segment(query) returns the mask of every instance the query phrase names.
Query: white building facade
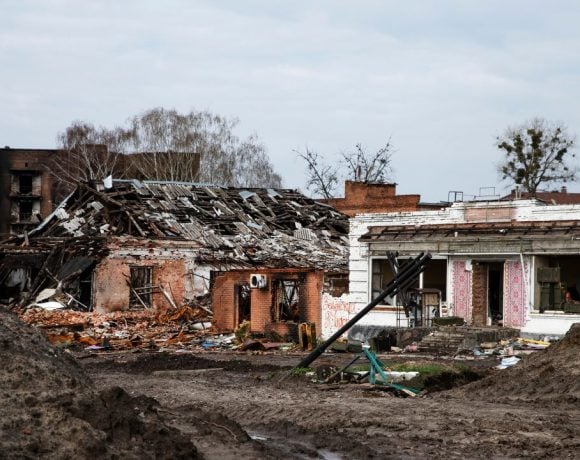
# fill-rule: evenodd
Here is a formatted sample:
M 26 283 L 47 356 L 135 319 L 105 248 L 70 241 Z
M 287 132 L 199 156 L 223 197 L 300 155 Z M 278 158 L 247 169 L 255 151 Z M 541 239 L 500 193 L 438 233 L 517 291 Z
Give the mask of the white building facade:
M 440 210 L 358 215 L 350 220 L 349 298 L 353 311 L 359 311 L 372 300 L 394 276 L 388 259 L 389 253 L 396 253 L 399 263 L 426 251 L 434 257 L 414 287 L 435 289 L 441 292 L 443 314 L 462 317 L 468 324 L 482 326 L 494 324 L 521 329 L 523 333 L 554 335 L 564 334 L 574 322 L 580 322 L 580 205 L 549 205 L 536 200 L 461 202 Z M 407 326 L 408 322 L 396 297 L 389 298 L 364 318 L 362 324 L 388 326 Z

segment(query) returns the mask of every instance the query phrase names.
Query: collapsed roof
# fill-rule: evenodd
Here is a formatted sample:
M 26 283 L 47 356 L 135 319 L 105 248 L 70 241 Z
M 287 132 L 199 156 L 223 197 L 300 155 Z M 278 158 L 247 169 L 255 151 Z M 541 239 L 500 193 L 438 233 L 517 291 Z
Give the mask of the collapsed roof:
M 333 272 L 347 271 L 348 218 L 331 207 L 317 202 L 293 190 L 283 189 L 244 189 L 226 188 L 204 184 L 127 180 L 114 180 L 108 189 L 80 185 L 39 227 L 29 234 L 35 239 L 54 238 L 85 238 L 132 237 L 139 239 L 193 242 L 199 246 L 198 261 L 217 264 L 228 264 L 238 267 L 304 267 L 322 269 Z

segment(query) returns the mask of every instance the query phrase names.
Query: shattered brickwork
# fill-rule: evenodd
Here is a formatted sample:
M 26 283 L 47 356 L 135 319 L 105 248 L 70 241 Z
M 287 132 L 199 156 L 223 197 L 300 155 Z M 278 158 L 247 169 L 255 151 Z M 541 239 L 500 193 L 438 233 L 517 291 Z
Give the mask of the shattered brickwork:
M 177 305 L 182 305 L 186 302 L 185 293 L 185 281 L 187 277 L 186 261 L 182 259 L 145 259 L 133 257 L 123 257 L 112 255 L 101 262 L 96 268 L 94 273 L 93 294 L 93 303 L 97 312 L 102 313 L 127 309 L 130 298 L 130 290 L 128 282 L 130 278 L 130 266 L 152 267 L 152 285 L 164 289 Z M 171 307 L 170 303 L 159 290 L 153 290 L 151 308 L 158 309 Z
M 267 276 L 267 287 L 262 289 L 250 289 L 251 313 L 251 332 L 262 333 L 274 331 L 283 336 L 293 332 L 295 323 L 282 321 L 274 323 L 272 317 L 272 305 L 274 300 L 273 281 L 278 279 L 289 280 L 300 280 L 300 291 L 299 306 L 301 322 L 315 322 L 318 332 L 321 324 L 321 300 L 324 275 L 322 271 L 311 271 L 272 269 L 268 270 L 240 271 L 232 271 L 220 274 L 215 277 L 212 291 L 213 325 L 220 331 L 233 331 L 239 323 L 235 285 L 249 283 L 251 274 L 262 274 Z
M 487 284 L 488 270 L 487 264 L 475 263 L 472 266 L 472 291 L 473 295 L 472 304 L 472 315 L 473 325 L 478 326 L 484 326 L 487 324 L 488 294 Z

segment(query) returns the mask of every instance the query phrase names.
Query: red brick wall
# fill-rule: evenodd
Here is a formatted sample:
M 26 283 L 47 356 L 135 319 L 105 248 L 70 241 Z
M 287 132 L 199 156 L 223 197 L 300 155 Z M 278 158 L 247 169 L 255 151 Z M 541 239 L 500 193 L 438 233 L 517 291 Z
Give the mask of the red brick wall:
M 249 273 L 241 272 L 228 272 L 219 275 L 214 278 L 211 295 L 212 299 L 213 320 L 212 323 L 219 331 L 232 331 L 237 327 L 238 321 L 236 309 L 235 284 L 249 283 Z
M 130 290 L 127 282 L 130 278 L 130 266 L 152 266 L 152 285 L 161 286 L 179 307 L 185 302 L 185 283 L 188 278 L 185 259 L 155 259 L 131 257 L 117 257 L 113 255 L 100 262 L 95 269 L 93 281 L 93 306 L 96 312 L 106 312 L 129 309 Z M 152 294 L 152 307 L 156 309 L 169 308 L 170 304 L 162 293 L 158 292 Z
M 510 207 L 505 209 L 505 207 L 501 208 L 490 207 L 488 208 L 469 208 L 465 210 L 465 220 L 468 222 L 476 222 L 499 221 L 510 221 L 514 213 L 515 208 Z
M 347 215 L 353 216 L 359 213 L 384 212 L 413 211 L 419 209 L 420 195 L 396 195 L 396 184 L 370 184 L 361 182 L 345 181 L 345 197 L 336 199 L 320 200 L 326 203 Z
M 251 331 L 257 333 L 263 333 L 269 330 L 285 330 L 287 327 L 277 324 L 272 328 L 272 306 L 273 298 L 272 279 L 303 279 L 300 289 L 300 300 L 299 304 L 301 320 L 315 323 L 318 331 L 321 323 L 321 297 L 323 286 L 323 271 L 302 271 L 298 269 L 287 270 L 281 269 L 260 269 L 262 270 L 236 271 L 224 272 L 215 277 L 212 292 L 212 306 L 214 314 L 213 324 L 220 331 L 231 331 L 235 329 L 238 323 L 235 293 L 235 284 L 249 283 L 250 275 L 254 273 L 267 275 L 268 284 L 266 289 L 251 289 Z
M 474 263 L 472 267 L 472 315 L 473 325 L 478 326 L 484 326 L 487 324 L 488 296 L 487 280 L 488 278 L 488 264 Z
M 1 148 L 0 151 L 0 235 L 5 235 L 9 234 L 10 226 L 10 219 L 11 201 L 10 197 L 12 181 L 11 178 L 11 170 L 30 171 L 39 171 L 41 174 L 41 192 L 40 213 L 43 218 L 50 214 L 53 209 L 53 179 L 47 170 L 47 166 L 52 156 L 57 154 L 58 150 L 12 149 Z

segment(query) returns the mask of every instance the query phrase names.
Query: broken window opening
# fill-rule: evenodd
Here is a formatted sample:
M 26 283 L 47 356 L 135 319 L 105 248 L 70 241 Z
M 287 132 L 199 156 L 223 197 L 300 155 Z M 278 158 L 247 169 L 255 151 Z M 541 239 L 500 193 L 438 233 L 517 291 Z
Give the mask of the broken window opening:
M 447 260 L 443 259 L 431 259 L 422 275 L 422 288 L 436 289 L 441 291 L 441 301 L 446 302 L 447 276 Z
M 565 313 L 576 314 L 580 314 L 580 257 L 573 255 L 562 255 L 560 256 L 549 256 L 545 257 L 537 256 L 535 260 L 536 271 L 535 276 L 535 298 L 534 309 L 542 313 L 546 311 L 561 311 Z
M 339 297 L 344 294 L 348 293 L 349 285 L 349 280 L 347 274 L 326 274 L 324 278 L 324 292 L 328 293 L 334 297 Z
M 89 311 L 92 311 L 92 291 L 94 272 L 92 269 L 88 269 L 83 272 L 79 278 L 79 292 L 80 302 L 84 305 L 89 308 Z
M 21 202 L 20 201 L 18 210 L 19 214 L 19 222 L 25 222 L 30 221 L 32 216 L 33 210 L 33 202 L 31 201 L 26 200 Z
M 427 266 L 421 277 L 407 288 L 423 288 L 436 289 L 441 291 L 441 301 L 446 302 L 447 274 L 447 260 L 443 259 L 432 259 Z M 371 296 L 371 300 L 374 300 L 394 278 L 394 271 L 391 262 L 386 258 L 377 258 L 372 260 Z M 403 305 L 406 299 L 389 296 L 382 301 L 380 305 Z M 392 261 L 397 262 L 401 270 L 412 258 L 404 257 L 398 257 Z
M 300 308 L 300 284 L 299 280 L 289 280 L 279 279 L 273 281 L 273 293 L 272 316 L 272 322 L 295 322 L 297 323 L 301 321 Z
M 235 296 L 237 303 L 237 323 L 238 325 L 245 321 L 251 321 L 251 295 L 250 286 L 247 282 L 243 284 L 239 284 L 234 287 L 235 292 Z
M 503 298 L 504 264 L 499 262 L 497 263 L 489 263 L 488 268 L 488 291 L 487 295 L 488 299 L 488 321 L 490 321 L 492 325 L 496 325 L 500 326 L 503 325 L 503 318 L 504 314 L 503 307 Z
M 151 308 L 152 304 L 152 266 L 130 266 L 130 288 L 131 292 L 130 299 L 130 309 L 136 309 Z
M 385 258 L 383 259 L 372 259 L 372 266 L 371 295 L 373 300 L 379 295 L 394 278 L 394 271 L 391 262 Z M 394 306 L 398 303 L 402 303 L 396 300 L 402 301 L 395 296 L 388 296 L 379 304 L 382 305 Z M 397 261 L 401 270 L 402 270 L 411 259 L 409 258 L 398 258 Z M 419 280 L 416 281 L 408 287 L 411 288 L 419 288 Z
M 24 194 L 28 194 L 32 193 L 33 189 L 33 175 L 23 174 L 19 176 L 19 193 Z

